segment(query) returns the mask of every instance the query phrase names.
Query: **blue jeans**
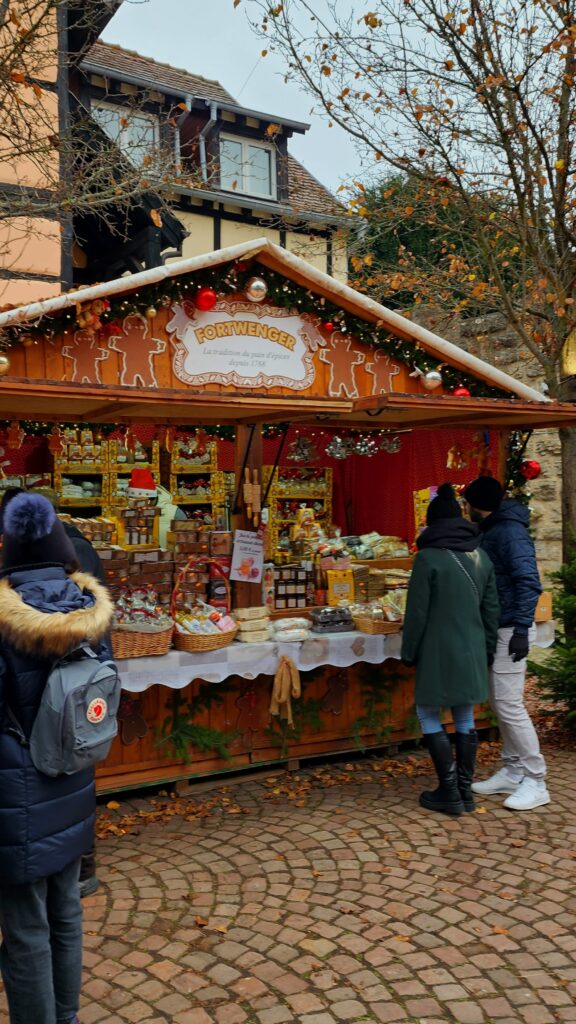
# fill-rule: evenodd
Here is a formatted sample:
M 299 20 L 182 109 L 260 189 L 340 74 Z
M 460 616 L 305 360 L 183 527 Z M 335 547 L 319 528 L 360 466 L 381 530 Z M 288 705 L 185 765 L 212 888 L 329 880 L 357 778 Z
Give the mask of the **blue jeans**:
M 0 884 L 0 925 L 3 941 L 0 950 L 0 967 L 9 1007 L 11 1024 L 73 1024 L 78 1010 L 82 967 L 82 917 L 78 882 L 80 863 L 78 859 L 58 873 L 30 884 L 16 885 Z
M 442 725 L 440 719 L 441 708 L 439 706 L 425 705 L 416 705 L 416 711 L 422 731 L 423 735 L 433 734 L 442 730 Z M 465 705 L 453 706 L 451 710 L 456 731 L 460 733 L 468 733 L 475 729 L 474 712 L 474 704 L 467 704 Z

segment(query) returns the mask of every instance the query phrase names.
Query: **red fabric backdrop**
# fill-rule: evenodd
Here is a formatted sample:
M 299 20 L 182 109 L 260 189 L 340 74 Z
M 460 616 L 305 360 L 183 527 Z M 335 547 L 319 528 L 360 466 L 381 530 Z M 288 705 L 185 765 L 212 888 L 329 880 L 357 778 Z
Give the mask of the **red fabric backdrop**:
M 498 446 L 496 434 L 484 435 L 469 430 L 419 431 L 400 434 L 401 450 L 395 454 L 380 452 L 371 458 L 354 455 L 344 460 L 335 460 L 325 455 L 325 447 L 336 431 L 290 428 L 280 462 L 282 466 L 297 468 L 307 464 L 289 460 L 290 443 L 299 433 L 314 442 L 320 458 L 312 466 L 332 466 L 334 473 L 333 506 L 333 520 L 346 533 L 363 533 L 372 530 L 399 536 L 411 542 L 414 536 L 413 491 L 447 481 L 462 485 L 478 475 L 478 461 L 469 454 L 479 447 L 479 439 L 489 436 L 491 452 L 489 468 L 495 476 L 498 470 Z M 50 471 L 51 461 L 46 438 L 27 437 L 19 450 L 8 450 L 5 433 L 0 440 L 10 464 L 5 470 L 7 475 Z M 231 471 L 234 467 L 234 446 L 232 441 L 219 441 L 219 469 Z M 446 468 L 448 451 L 456 445 L 467 455 L 467 466 L 460 470 Z M 263 439 L 264 465 L 273 465 L 280 442 L 279 437 Z M 134 427 L 134 432 L 144 443 L 156 435 L 155 425 Z M 114 434 L 121 437 L 122 430 Z

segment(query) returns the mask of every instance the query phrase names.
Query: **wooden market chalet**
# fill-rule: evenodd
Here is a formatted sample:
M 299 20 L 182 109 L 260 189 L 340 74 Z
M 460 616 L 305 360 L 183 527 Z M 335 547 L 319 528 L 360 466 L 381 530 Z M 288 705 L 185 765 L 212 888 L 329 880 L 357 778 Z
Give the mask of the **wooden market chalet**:
M 346 534 L 396 534 L 411 546 L 416 532 L 413 493 L 448 480 L 463 484 L 481 469 L 506 480 L 510 436 L 542 428 L 576 425 L 575 405 L 557 402 L 346 285 L 263 237 L 1 312 L 0 398 L 6 440 L 10 429 L 35 424 L 38 446 L 44 445 L 47 474 L 63 476 L 51 460 L 46 438 L 73 425 L 121 439 L 129 428 L 157 451 L 167 440 L 202 432 L 214 440 L 214 471 L 231 479 L 232 527 L 254 530 L 254 516 L 248 517 L 240 486 L 246 468 L 262 483 L 316 467 L 332 480 L 331 519 Z M 383 730 L 392 742 L 413 736 L 411 676 L 399 661 L 400 632 L 385 635 L 351 634 L 316 637 L 294 645 L 292 654 L 304 684 L 299 728 L 279 738 L 270 731 L 270 693 L 280 651 L 273 640 L 252 646 L 234 642 L 222 650 L 205 653 L 172 651 L 162 656 L 119 660 L 125 698 L 124 725 L 105 764 L 98 770 L 100 787 L 109 790 L 354 748 L 359 731 L 365 748 L 381 742 Z M 225 757 L 218 751 L 158 744 L 157 726 L 172 715 L 175 722 L 201 689 L 212 695 L 197 719 L 229 739 Z M 233 584 L 232 609 L 262 605 L 262 584 L 247 582 Z M 374 686 L 381 696 L 379 728 L 366 719 L 365 686 Z M 334 439 L 363 438 L 366 452 L 335 459 Z M 155 467 L 175 504 L 190 510 L 170 475 L 160 460 Z M 263 485 L 275 545 L 279 536 L 273 502 L 282 500 Z M 289 462 L 297 439 L 307 438 L 310 463 Z M 320 727 L 303 713 L 311 700 L 318 701 Z M 113 503 L 100 498 L 100 513 L 114 517 Z M 13 461 L 20 454 L 0 439 Z

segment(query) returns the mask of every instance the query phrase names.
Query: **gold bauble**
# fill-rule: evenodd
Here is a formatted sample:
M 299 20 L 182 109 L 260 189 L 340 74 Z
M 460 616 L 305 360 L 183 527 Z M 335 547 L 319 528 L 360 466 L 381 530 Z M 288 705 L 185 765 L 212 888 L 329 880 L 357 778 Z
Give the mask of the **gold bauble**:
M 150 319 L 154 319 L 157 315 L 157 311 L 155 307 L 154 306 L 150 306 L 146 309 L 145 314 L 146 318 Z
M 7 355 L 2 353 L 0 356 L 0 376 L 3 376 L 9 373 L 10 369 L 10 360 Z

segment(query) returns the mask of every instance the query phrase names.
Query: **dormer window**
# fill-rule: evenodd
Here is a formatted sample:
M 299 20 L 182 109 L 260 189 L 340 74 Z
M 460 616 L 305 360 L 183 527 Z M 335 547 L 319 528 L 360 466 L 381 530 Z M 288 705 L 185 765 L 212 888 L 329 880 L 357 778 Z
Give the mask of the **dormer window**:
M 271 199 L 277 199 L 276 153 L 273 146 L 249 139 L 220 134 L 220 186 L 223 190 Z
M 93 102 L 91 106 L 91 115 L 112 141 L 116 143 L 133 165 L 139 167 L 147 163 L 158 152 L 159 138 L 159 121 L 155 115 L 133 110 L 129 107 L 103 102 Z

